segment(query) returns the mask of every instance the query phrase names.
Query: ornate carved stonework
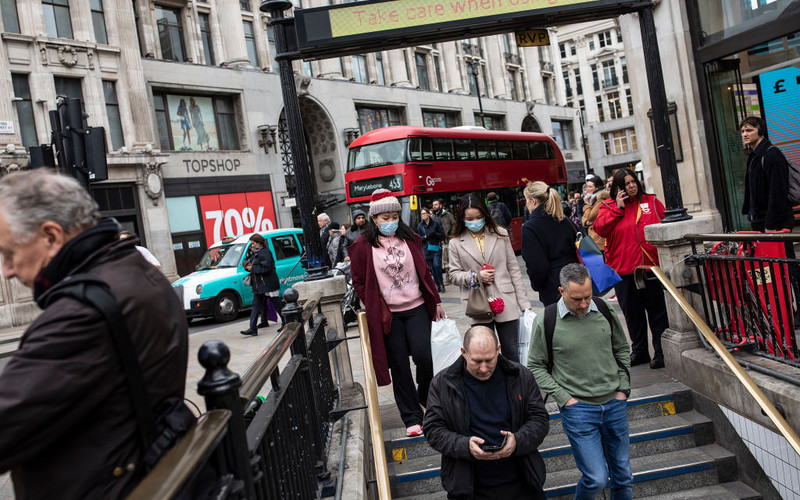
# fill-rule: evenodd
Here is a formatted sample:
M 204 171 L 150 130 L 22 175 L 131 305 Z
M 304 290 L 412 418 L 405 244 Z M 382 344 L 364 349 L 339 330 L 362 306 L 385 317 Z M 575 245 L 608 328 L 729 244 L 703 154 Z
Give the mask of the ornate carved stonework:
M 64 66 L 68 67 L 72 67 L 76 65 L 78 61 L 77 50 L 75 47 L 60 46 L 57 50 L 59 62 L 61 62 Z
M 37 43 L 42 65 L 55 65 L 60 64 L 65 67 L 72 68 L 82 68 L 92 70 L 95 68 L 94 59 L 94 48 L 89 46 L 84 42 L 79 42 L 60 39 L 56 41 L 48 39 L 38 39 Z
M 161 169 L 161 165 L 167 162 L 153 159 L 144 163 L 142 181 L 146 194 L 150 197 L 153 202 L 153 206 L 158 205 L 159 200 L 163 194 L 163 178 Z

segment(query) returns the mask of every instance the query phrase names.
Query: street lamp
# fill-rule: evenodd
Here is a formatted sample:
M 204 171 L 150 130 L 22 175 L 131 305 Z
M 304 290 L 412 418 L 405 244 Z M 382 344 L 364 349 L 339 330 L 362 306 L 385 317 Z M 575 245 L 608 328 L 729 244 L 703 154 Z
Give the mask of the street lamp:
M 483 128 L 486 128 L 484 111 L 483 111 L 478 74 L 479 76 L 480 63 L 478 60 L 473 58 L 470 61 L 471 70 L 474 78 L 476 91 L 479 107 L 479 115 L 481 119 L 481 124 Z

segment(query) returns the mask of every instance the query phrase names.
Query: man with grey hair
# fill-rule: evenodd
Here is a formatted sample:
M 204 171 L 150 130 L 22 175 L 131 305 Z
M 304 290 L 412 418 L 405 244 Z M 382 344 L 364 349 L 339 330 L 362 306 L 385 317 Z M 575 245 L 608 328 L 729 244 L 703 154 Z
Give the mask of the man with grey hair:
M 328 242 L 330 238 L 330 232 L 329 232 L 331 221 L 330 217 L 324 212 L 317 215 L 318 226 L 320 229 L 320 237 L 323 253 L 322 251 L 323 264 L 330 269 L 332 267 L 332 263 L 327 251 L 326 252 Z
M 60 293 L 70 283 L 87 278 L 99 281 L 116 304 L 122 331 L 126 330 L 142 376 L 146 401 L 152 405 L 152 414 L 168 398 L 183 398 L 188 350 L 188 332 L 183 309 L 165 276 L 137 253 L 134 238 L 119 240 L 119 224 L 113 219 L 100 219 L 96 203 L 85 189 L 71 178 L 44 169 L 10 174 L 0 179 L 0 250 L 4 278 L 15 278 L 33 290 L 33 298 L 43 311 L 24 333 L 19 346 L 0 375 L 0 473 L 11 470 L 17 499 L 59 499 L 120 498 L 126 496 L 143 476 L 143 447 L 128 381 L 115 345 L 112 331 L 101 310 L 73 295 Z M 84 290 L 92 288 L 83 280 Z
M 549 305 L 534 321 L 527 364 L 542 390 L 553 396 L 559 406 L 564 430 L 570 442 L 576 464 L 582 474 L 575 491 L 575 499 L 594 499 L 608 484 L 612 499 L 631 499 L 633 489 L 629 450 L 629 432 L 626 401 L 630 393 L 630 349 L 619 318 L 602 299 L 592 297 L 592 281 L 586 266 L 572 263 L 563 267 L 560 273 L 559 302 Z
M 505 498 L 519 500 L 544 499 L 545 465 L 537 449 L 549 431 L 549 417 L 533 376 L 524 366 L 500 356 L 500 346 L 493 330 L 483 325 L 476 325 L 466 332 L 460 358 L 454 364 L 438 373 L 431 382 L 424 421 L 424 431 L 430 446 L 442 454 L 441 480 L 449 499 L 472 499 Z

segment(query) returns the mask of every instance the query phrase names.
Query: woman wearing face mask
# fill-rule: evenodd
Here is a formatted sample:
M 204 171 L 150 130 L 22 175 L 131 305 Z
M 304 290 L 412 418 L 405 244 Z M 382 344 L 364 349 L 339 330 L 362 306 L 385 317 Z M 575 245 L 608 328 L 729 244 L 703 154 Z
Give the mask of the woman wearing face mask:
M 522 253 L 532 288 L 539 293 L 539 299 L 545 306 L 557 302 L 561 296 L 559 290 L 559 273 L 565 265 L 578 262 L 575 245 L 576 229 L 564 215 L 560 194 L 543 182 L 537 181 L 527 185 L 524 191 L 526 206 L 531 212 L 530 218 L 522 227 Z
M 597 234 L 606 238 L 605 261 L 623 278 L 615 287 L 620 307 L 624 314 L 632 344 L 631 366 L 650 362 L 650 367 L 655 369 L 665 367 L 661 345 L 661 335 L 668 325 L 664 294 L 661 286 L 654 276 L 647 277 L 645 290 L 637 290 L 634 278 L 635 267 L 659 265 L 657 249 L 645 239 L 644 228 L 648 225 L 658 223 L 664 216 L 664 205 L 653 195 L 644 193 L 640 183 L 634 173 L 628 169 L 620 169 L 615 173 L 609 200 L 603 201 L 593 227 Z M 654 355 L 651 361 L 648 347 L 647 330 L 648 321 L 651 329 Z
M 375 373 L 378 385 L 383 386 L 392 383 L 395 400 L 409 436 L 418 436 L 422 434 L 423 409 L 426 405 L 429 385 L 433 375 L 430 340 L 431 336 L 431 322 L 444 318 L 440 297 L 423 253 L 421 238 L 398 217 L 402 206 L 394 195 L 386 189 L 377 189 L 371 197 L 368 221 L 363 232 L 348 249 L 351 260 L 351 276 L 356 293 L 365 306 Z M 409 356 L 413 358 L 416 368 L 417 388 L 410 369 Z
M 469 296 L 470 284 L 477 280 L 483 283 L 489 296 L 502 299 L 504 306 L 501 312 L 495 312 L 494 320 L 488 323 L 480 323 L 496 330 L 504 357 L 513 361 L 519 362 L 518 344 L 519 314 L 529 308 L 530 304 L 522 279 L 521 271 L 518 265 L 507 230 L 497 225 L 491 216 L 484 202 L 475 195 L 469 195 L 461 199 L 455 227 L 449 244 L 450 254 L 450 266 L 449 277 L 453 285 L 460 288 L 462 301 L 465 307 Z

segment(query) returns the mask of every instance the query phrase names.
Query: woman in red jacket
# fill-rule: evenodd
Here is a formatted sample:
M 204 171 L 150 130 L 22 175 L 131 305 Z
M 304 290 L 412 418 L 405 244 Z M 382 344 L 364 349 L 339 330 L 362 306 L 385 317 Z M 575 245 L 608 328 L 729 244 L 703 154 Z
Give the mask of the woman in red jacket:
M 644 193 L 641 185 L 634 173 L 628 169 L 620 169 L 614 175 L 610 199 L 604 201 L 593 225 L 594 232 L 606 239 L 605 255 L 606 263 L 616 271 L 622 279 L 615 287 L 620 306 L 624 314 L 632 344 L 631 366 L 650 362 L 650 368 L 664 368 L 663 354 L 661 347 L 661 335 L 668 325 L 665 300 L 663 290 L 656 279 L 646 279 L 646 290 L 637 290 L 633 274 L 637 266 L 659 265 L 657 249 L 645 239 L 644 227 L 660 222 L 664 215 L 664 205 L 653 195 Z M 647 337 L 647 322 L 651 329 L 654 357 L 650 358 Z
M 440 298 L 422 249 L 421 238 L 399 218 L 401 206 L 397 198 L 387 189 L 376 189 L 371 196 L 368 221 L 363 232 L 348 249 L 351 265 L 351 273 L 354 289 L 365 306 L 374 368 L 378 385 L 383 386 L 392 383 L 395 400 L 409 436 L 418 436 L 422 434 L 423 407 L 427 405 L 428 390 L 433 374 L 431 350 L 431 320 L 438 321 L 444 317 Z M 413 358 L 416 368 L 416 388 L 411 372 L 409 356 Z

